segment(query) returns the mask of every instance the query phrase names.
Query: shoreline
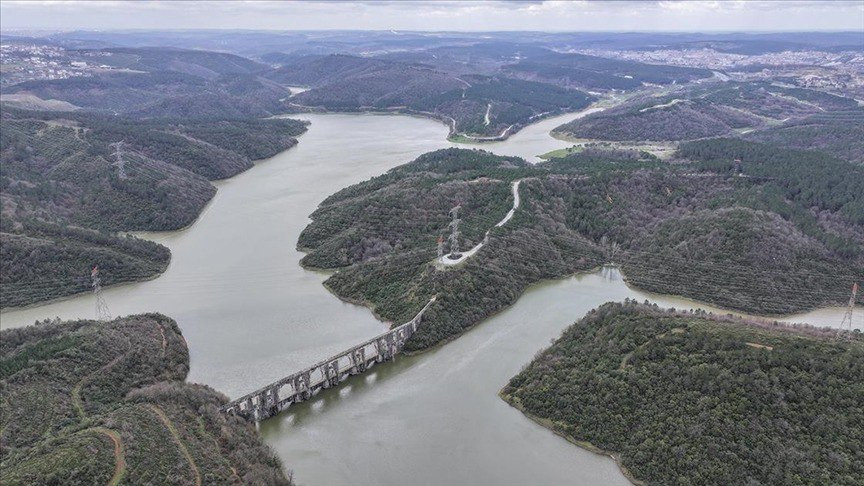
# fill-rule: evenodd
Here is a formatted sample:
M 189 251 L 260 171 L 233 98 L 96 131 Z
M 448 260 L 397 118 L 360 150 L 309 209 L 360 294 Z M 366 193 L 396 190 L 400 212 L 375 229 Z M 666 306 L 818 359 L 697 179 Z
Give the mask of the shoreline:
M 22 306 L 3 308 L 0 311 L 0 318 L 3 314 L 27 310 L 68 300 L 88 294 L 93 290 L 87 290 L 36 302 Z M 151 281 L 162 276 L 166 272 L 172 261 L 173 255 L 169 253 L 169 261 L 160 271 L 148 277 L 111 284 L 104 287 L 105 289 L 112 288 L 119 288 L 130 285 Z M 5 329 L 1 324 L 0 329 Z
M 522 297 L 526 293 L 534 287 L 575 277 L 594 274 L 607 267 L 617 269 L 621 275 L 624 283 L 628 288 L 638 292 L 650 294 L 650 297 L 666 297 L 688 301 L 689 305 L 695 309 L 699 309 L 720 318 L 724 318 L 730 316 L 767 325 L 778 323 L 785 326 L 807 326 L 817 329 L 835 329 L 829 326 L 821 326 L 802 321 L 783 321 L 784 318 L 791 318 L 801 313 L 786 314 L 771 316 L 747 313 L 739 310 L 728 309 L 706 302 L 700 301 L 684 296 L 673 294 L 663 294 L 639 287 L 631 284 L 623 271 L 617 264 L 604 264 L 584 270 L 566 274 L 559 277 L 543 279 L 529 284 L 522 291 L 513 301 L 492 312 L 469 326 L 462 329 L 460 333 L 447 337 L 428 347 L 419 350 L 403 351 L 406 356 L 416 356 L 441 347 L 457 339 L 469 331 L 482 324 L 493 317 L 515 305 Z M 372 303 L 361 299 L 355 299 L 341 296 L 328 286 L 324 281 L 322 285 L 334 296 L 345 303 L 364 307 L 370 311 L 376 319 L 388 326 L 392 326 L 393 322 L 383 318 L 377 313 Z M 305 270 L 327 273 L 328 269 L 311 268 L 301 265 Z M 810 312 L 822 309 L 837 308 L 836 307 L 816 307 L 808 309 L 801 312 Z M 856 306 L 855 308 L 864 310 L 864 306 Z M 333 269 L 331 275 L 339 270 Z
M 563 431 L 561 423 L 535 415 L 526 409 L 519 398 L 507 393 L 509 382 L 499 390 L 498 395 L 503 401 L 520 412 L 530 420 L 580 448 L 593 453 L 610 457 L 615 461 L 623 475 L 636 486 L 645 486 L 646 483 L 636 478 L 628 468 L 622 464 L 622 453 L 604 449 L 586 440 L 581 440 Z M 832 328 L 809 326 L 809 330 L 799 324 L 788 322 L 772 323 L 750 318 L 746 316 L 716 315 L 709 315 L 701 318 L 709 320 L 717 325 L 739 326 L 743 328 L 761 330 L 765 332 L 789 334 L 800 339 L 827 340 L 836 340 Z M 676 309 L 671 315 L 682 317 L 689 317 L 688 311 Z M 671 312 L 671 308 L 666 309 L 660 308 L 657 312 L 664 314 Z M 546 351 L 557 344 L 557 339 L 550 346 L 541 350 L 538 354 Z M 757 347 L 768 347 L 755 343 L 748 342 L 747 345 Z M 530 366 L 538 359 L 536 357 L 525 366 Z M 855 337 L 860 345 L 864 345 L 864 341 Z M 571 327 L 578 325 L 580 321 L 576 321 Z M 632 352 L 624 358 L 629 358 Z M 637 302 L 637 306 L 643 306 Z
M 531 413 L 526 410 L 517 399 L 505 393 L 503 388 L 499 391 L 498 395 L 503 401 L 513 408 L 517 410 L 533 422 L 581 449 L 601 456 L 605 456 L 610 458 L 614 461 L 625 478 L 636 486 L 646 486 L 646 484 L 634 476 L 631 471 L 624 466 L 621 461 L 621 455 L 598 447 L 590 442 L 585 441 L 581 441 L 572 436 L 557 429 L 552 421 L 542 418 Z
M 574 111 L 569 111 L 565 109 L 533 115 L 526 123 L 517 123 L 509 126 L 498 135 L 480 137 L 455 131 L 455 120 L 445 115 L 402 108 L 382 109 L 374 109 L 370 107 L 362 107 L 355 110 L 329 110 L 320 106 L 294 105 L 299 111 L 285 113 L 273 116 L 277 118 L 286 118 L 306 114 L 356 114 L 379 115 L 397 115 L 408 116 L 437 121 L 447 126 L 449 131 L 445 139 L 452 143 L 482 145 L 489 143 L 505 141 L 525 128 L 529 126 L 551 118 L 570 114 L 577 116 L 586 111 L 593 110 L 588 115 L 595 112 L 604 110 L 608 108 L 604 103 L 610 100 L 600 99 Z

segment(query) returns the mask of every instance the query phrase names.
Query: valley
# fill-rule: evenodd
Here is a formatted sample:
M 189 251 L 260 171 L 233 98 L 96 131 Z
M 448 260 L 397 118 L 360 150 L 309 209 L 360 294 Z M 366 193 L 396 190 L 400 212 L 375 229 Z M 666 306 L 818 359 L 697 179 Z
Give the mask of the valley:
M 152 281 L 105 289 L 104 296 L 114 314 L 123 315 L 159 310 L 181 322 L 190 349 L 189 382 L 205 383 L 234 398 L 380 333 L 387 327 L 365 308 L 341 302 L 320 284 L 330 275 L 304 269 L 297 264 L 306 254 L 293 249 L 309 214 L 330 194 L 445 146 L 446 129 L 432 120 L 394 115 L 308 114 L 301 116 L 312 123 L 298 145 L 230 179 L 217 182 L 218 192 L 197 221 L 184 231 L 138 234 L 170 248 L 174 257 L 164 274 Z M 524 417 L 497 397 L 498 390 L 535 354 L 577 317 L 605 302 L 633 298 L 681 308 L 701 308 L 726 313 L 701 303 L 629 289 L 617 268 L 610 268 L 531 286 L 517 302 L 443 347 L 375 369 L 371 376 L 349 382 L 262 424 L 263 436 L 301 483 L 347 484 L 358 477 L 395 485 L 407 471 L 437 479 L 443 470 L 454 483 L 473 478 L 516 485 L 537 477 L 552 483 L 579 477 L 586 482 L 627 484 L 612 460 L 575 448 Z M 550 130 L 568 120 L 568 116 L 532 124 L 506 141 L 487 146 L 496 153 L 527 157 L 569 145 L 548 135 Z M 93 301 L 90 295 L 32 308 L 2 312 L 2 328 L 24 326 L 44 317 L 85 318 L 93 316 Z M 793 321 L 836 326 L 843 308 L 831 308 L 787 317 Z M 399 466 L 384 472 L 369 458 L 385 455 L 398 458 Z M 337 446 L 351 436 L 370 451 L 358 455 Z M 419 432 L 409 435 L 399 434 L 400 424 L 410 424 Z M 493 458 L 483 452 L 507 443 Z M 861 314 L 856 314 L 855 328 L 864 328 Z M 513 467 L 499 468 L 502 454 Z M 477 468 L 477 464 L 499 464 L 497 468 Z M 328 467 L 341 460 L 346 469 Z M 381 431 L 390 439 L 384 442 L 377 440 Z M 465 418 L 453 423 L 451 413 Z M 448 414 L 437 413 L 447 403 Z M 509 187 L 501 195 L 508 199 Z

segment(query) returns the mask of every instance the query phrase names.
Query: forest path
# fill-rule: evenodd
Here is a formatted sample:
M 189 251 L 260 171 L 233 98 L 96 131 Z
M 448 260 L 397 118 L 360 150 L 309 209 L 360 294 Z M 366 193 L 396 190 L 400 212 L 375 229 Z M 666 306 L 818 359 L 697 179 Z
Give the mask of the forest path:
M 182 454 L 189 464 L 191 471 L 193 472 L 196 486 L 201 486 L 202 482 L 200 472 L 193 458 L 186 447 L 173 423 L 161 408 L 154 404 L 150 404 L 149 407 L 159 418 L 171 434 L 174 441 Z
M 119 485 L 125 475 L 126 471 L 125 448 L 121 436 L 116 431 L 102 427 L 97 427 L 92 429 L 95 432 L 103 434 L 111 439 L 114 445 L 114 450 L 115 466 L 113 475 L 109 482 L 108 481 L 109 486 L 114 486 Z

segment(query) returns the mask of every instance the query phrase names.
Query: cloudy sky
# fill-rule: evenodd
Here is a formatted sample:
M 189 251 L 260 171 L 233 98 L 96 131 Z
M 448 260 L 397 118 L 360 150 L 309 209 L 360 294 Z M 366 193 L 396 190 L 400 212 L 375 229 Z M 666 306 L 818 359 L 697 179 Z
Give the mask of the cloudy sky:
M 610 2 L 594 0 L 552 1 L 315 1 L 183 1 L 3 0 L 0 4 L 0 26 L 4 30 L 60 30 L 83 29 L 113 30 L 130 29 L 238 29 L 305 30 L 333 29 L 467 31 L 518 30 L 586 31 L 749 31 L 864 30 L 864 1 L 835 1 L 729 0 Z

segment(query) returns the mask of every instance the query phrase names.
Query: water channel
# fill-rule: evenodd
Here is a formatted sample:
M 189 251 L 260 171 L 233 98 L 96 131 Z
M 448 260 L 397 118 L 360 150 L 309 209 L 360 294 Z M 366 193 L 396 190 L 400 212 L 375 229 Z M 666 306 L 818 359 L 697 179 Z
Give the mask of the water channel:
M 340 301 L 321 285 L 327 274 L 301 269 L 295 244 L 313 209 L 329 194 L 411 160 L 425 152 L 453 145 L 445 140 L 447 127 L 432 120 L 396 115 L 352 114 L 312 114 L 299 116 L 313 123 L 298 145 L 229 180 L 220 182 L 214 199 L 190 229 L 174 232 L 141 234 L 170 248 L 174 257 L 167 271 L 156 280 L 105 289 L 104 296 L 114 316 L 157 311 L 177 319 L 191 349 L 190 381 L 207 384 L 234 398 L 386 330 L 367 309 Z M 362 484 L 387 485 L 490 484 L 502 485 L 551 484 L 615 485 L 628 483 L 611 459 L 579 449 L 524 417 L 497 397 L 498 390 L 542 348 L 587 311 L 607 301 L 631 297 L 680 308 L 705 306 L 671 297 L 651 295 L 628 288 L 615 268 L 533 286 L 513 307 L 484 322 L 455 341 L 430 352 L 382 366 L 260 425 L 262 434 L 301 483 L 309 486 Z M 521 156 L 536 162 L 536 155 L 569 145 L 549 136 L 549 130 L 575 117 L 571 114 L 544 120 L 522 130 L 508 140 L 480 146 L 499 154 Z M 3 328 L 26 325 L 43 318 L 93 318 L 93 296 L 84 295 L 41 306 L 4 312 L 0 317 Z M 835 307 L 794 317 L 790 320 L 837 326 L 843 311 Z M 864 313 L 858 313 L 854 326 L 864 329 Z

